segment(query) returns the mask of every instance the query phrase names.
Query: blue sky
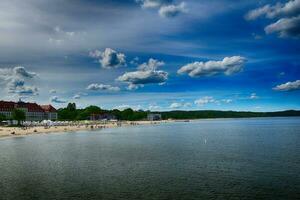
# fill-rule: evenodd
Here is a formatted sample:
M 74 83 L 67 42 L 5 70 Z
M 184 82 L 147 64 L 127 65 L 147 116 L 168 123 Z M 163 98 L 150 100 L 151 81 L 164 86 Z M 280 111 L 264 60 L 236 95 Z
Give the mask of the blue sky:
M 25 2 L 20 0 L 2 0 L 0 4 L 0 95 L 2 100 L 16 100 L 21 97 L 24 101 L 33 101 L 44 104 L 50 103 L 57 107 L 63 107 L 69 102 L 75 102 L 80 108 L 93 104 L 107 109 L 116 108 L 123 109 L 128 107 L 147 110 L 204 110 L 208 109 L 223 110 L 237 110 L 268 111 L 292 109 L 300 109 L 300 0 L 273 1 L 219 0 L 79 0 L 53 0 L 49 1 L 29 0 Z

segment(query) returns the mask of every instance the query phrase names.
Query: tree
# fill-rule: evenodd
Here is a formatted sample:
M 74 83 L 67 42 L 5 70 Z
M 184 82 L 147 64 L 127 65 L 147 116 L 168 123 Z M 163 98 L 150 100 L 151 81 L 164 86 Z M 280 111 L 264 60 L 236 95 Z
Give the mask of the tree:
M 18 125 L 20 125 L 20 122 L 25 120 L 26 119 L 25 112 L 22 110 L 18 109 L 14 109 L 12 113 L 12 117 L 13 119 L 18 121 Z
M 78 111 L 77 119 L 80 120 L 85 120 L 90 118 L 91 114 L 102 114 L 106 112 L 104 111 L 99 107 L 97 106 L 89 106 L 84 109 L 78 110 Z
M 0 114 L 0 122 L 3 121 L 7 120 L 6 119 L 6 116 L 2 114 Z
M 75 111 L 76 109 L 76 104 L 74 103 L 68 103 L 67 109 L 70 111 Z

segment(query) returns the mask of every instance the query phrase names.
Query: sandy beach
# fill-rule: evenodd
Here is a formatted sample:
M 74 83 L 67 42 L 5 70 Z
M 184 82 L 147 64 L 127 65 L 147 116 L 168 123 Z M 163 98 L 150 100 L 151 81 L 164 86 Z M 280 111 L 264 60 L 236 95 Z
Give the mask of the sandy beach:
M 77 124 L 75 123 L 71 125 L 59 126 L 48 126 L 50 127 L 45 126 L 23 127 L 6 127 L 0 126 L 0 138 L 15 137 L 30 135 L 37 134 L 44 134 L 57 133 L 72 132 L 84 130 L 91 130 L 107 128 L 111 128 L 123 126 L 149 125 L 153 124 L 170 122 L 170 120 L 166 121 L 133 121 L 111 122 L 104 122 L 106 123 L 100 122 L 102 123 L 96 122 L 91 122 L 87 124 Z

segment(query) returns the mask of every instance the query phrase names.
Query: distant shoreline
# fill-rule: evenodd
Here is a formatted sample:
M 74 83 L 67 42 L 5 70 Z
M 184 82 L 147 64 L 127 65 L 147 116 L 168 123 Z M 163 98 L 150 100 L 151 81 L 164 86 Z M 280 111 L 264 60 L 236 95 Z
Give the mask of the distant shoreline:
M 162 120 L 160 121 L 132 121 L 110 122 L 91 122 L 88 124 L 75 124 L 77 123 L 72 124 L 63 126 L 37 126 L 22 128 L 24 127 L 10 127 L 0 126 L 0 139 L 7 138 L 24 136 L 31 135 L 48 134 L 55 133 L 74 132 L 88 130 L 100 130 L 106 128 L 111 128 L 127 126 L 148 125 L 156 124 L 161 123 L 173 122 L 178 121 L 183 121 L 181 120 Z
M 0 126 L 0 139 L 10 138 L 15 137 L 20 137 L 32 135 L 48 134 L 61 133 L 73 132 L 89 130 L 99 130 L 107 128 L 112 128 L 128 126 L 149 125 L 177 122 L 191 122 L 201 120 L 213 120 L 222 119 L 220 120 L 229 119 L 227 120 L 236 119 L 254 119 L 259 118 L 257 119 L 268 118 L 283 118 L 296 117 L 300 117 L 300 116 L 275 116 L 273 117 L 239 117 L 217 118 L 210 118 L 188 119 L 172 119 L 168 120 L 150 121 L 130 121 L 108 122 L 91 122 L 88 124 L 78 124 L 74 123 L 73 125 L 59 126 L 49 126 L 51 127 L 43 126 L 37 126 L 25 128 L 17 127 L 10 127 Z

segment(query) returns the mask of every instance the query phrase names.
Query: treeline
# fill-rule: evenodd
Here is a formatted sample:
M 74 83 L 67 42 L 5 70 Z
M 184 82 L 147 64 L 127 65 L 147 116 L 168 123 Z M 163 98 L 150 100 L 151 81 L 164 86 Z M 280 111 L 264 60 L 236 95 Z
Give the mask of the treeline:
M 234 111 L 222 111 L 208 110 L 205 110 L 201 111 L 175 111 L 161 112 L 163 120 L 164 119 L 170 119 L 168 118 L 177 119 L 195 119 L 222 118 L 237 118 L 256 117 L 265 117 L 296 116 L 300 116 L 300 111 L 291 110 L 275 112 L 254 112 Z
M 135 111 L 130 108 L 121 111 L 116 109 L 112 110 L 104 110 L 97 106 L 89 106 L 83 109 L 77 109 L 75 103 L 69 103 L 67 107 L 65 108 L 58 109 L 58 120 L 64 121 L 67 120 L 89 120 L 92 113 L 93 114 L 111 114 L 115 116 L 117 120 L 127 120 L 132 121 L 145 119 L 147 118 L 147 114 L 148 112 L 140 110 L 141 111 Z
M 275 112 L 252 112 L 226 111 L 204 110 L 199 111 L 176 111 L 156 112 L 154 113 L 159 113 L 162 115 L 162 119 L 196 119 L 219 118 L 235 118 L 258 117 L 265 117 L 296 116 L 300 116 L 300 111 L 291 110 Z M 75 103 L 69 103 L 66 108 L 62 108 L 58 110 L 58 120 L 86 120 L 90 119 L 91 114 L 111 114 L 115 116 L 119 120 L 128 120 L 132 121 L 139 120 L 143 120 L 147 118 L 147 114 L 152 113 L 149 111 L 142 111 L 144 110 L 135 111 L 130 108 L 121 111 L 116 109 L 110 110 L 104 110 L 99 107 L 95 106 L 89 106 L 83 109 L 77 109 Z

